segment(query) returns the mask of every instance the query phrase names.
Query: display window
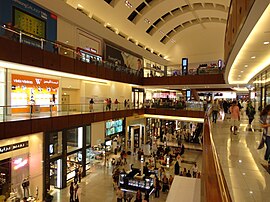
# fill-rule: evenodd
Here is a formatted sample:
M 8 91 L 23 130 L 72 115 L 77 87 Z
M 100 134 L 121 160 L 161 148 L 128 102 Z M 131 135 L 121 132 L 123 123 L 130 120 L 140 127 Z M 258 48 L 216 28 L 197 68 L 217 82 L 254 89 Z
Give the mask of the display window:
M 34 112 L 49 112 L 50 110 L 55 111 L 57 110 L 56 104 L 58 104 L 58 100 L 59 82 L 58 80 L 45 78 L 35 77 L 15 74 L 11 74 L 11 81 L 12 84 L 11 89 L 11 97 L 12 113 L 30 112 L 31 106 L 35 105 Z
M 80 128 L 76 128 L 67 130 L 67 151 L 70 152 L 71 152 L 78 149 L 82 148 L 83 142 L 83 127 L 78 127 Z
M 49 152 L 50 158 L 56 158 L 54 157 L 58 156 L 62 154 L 62 131 L 60 131 L 58 132 L 51 133 L 49 134 L 50 138 L 50 141 L 48 150 Z
M 67 180 L 69 180 L 75 177 L 76 173 L 81 167 L 82 161 L 82 152 L 80 151 L 77 152 L 68 156 L 67 157 Z
M 86 146 L 90 146 L 91 144 L 91 126 L 86 126 Z
M 8 198 L 9 197 L 16 199 L 14 198 L 21 198 L 30 196 L 29 191 L 29 155 L 27 154 L 23 154 L 18 156 L 6 159 L 0 161 L 0 196 L 2 195 Z

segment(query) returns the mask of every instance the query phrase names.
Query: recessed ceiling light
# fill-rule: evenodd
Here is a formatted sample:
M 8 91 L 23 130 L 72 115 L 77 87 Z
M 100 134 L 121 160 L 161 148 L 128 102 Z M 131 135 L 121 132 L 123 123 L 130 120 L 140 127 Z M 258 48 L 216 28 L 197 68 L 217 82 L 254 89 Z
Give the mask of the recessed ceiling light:
M 127 0 L 125 0 L 125 4 L 128 8 L 132 8 L 132 4 Z
M 264 45 L 268 45 L 270 42 L 269 41 L 265 41 L 264 44 Z
M 245 65 L 246 69 L 248 66 L 249 65 Z
M 164 32 L 162 30 L 158 31 L 162 34 L 164 34 Z
M 243 71 L 242 69 L 241 73 L 245 72 Z
M 241 75 L 238 75 L 238 77 L 241 77 Z
M 252 56 L 251 59 L 255 59 L 256 57 L 257 56 Z
M 147 18 L 145 18 L 144 21 L 149 24 L 150 24 L 150 20 Z

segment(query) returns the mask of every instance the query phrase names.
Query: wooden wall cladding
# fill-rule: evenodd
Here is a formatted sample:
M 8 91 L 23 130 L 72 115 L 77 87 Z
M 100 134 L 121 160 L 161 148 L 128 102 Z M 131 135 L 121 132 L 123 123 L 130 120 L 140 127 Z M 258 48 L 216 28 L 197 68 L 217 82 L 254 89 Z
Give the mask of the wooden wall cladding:
M 57 117 L 52 117 L 51 120 L 51 130 L 54 131 L 59 131 L 64 129 L 65 128 L 69 128 L 68 123 L 69 119 L 68 116 L 61 116 Z
M 70 128 L 74 128 L 78 126 L 81 126 L 83 121 L 82 114 L 77 114 L 79 115 L 69 115 L 68 118 L 68 127 Z
M 31 123 L 32 131 L 30 132 L 34 133 L 41 132 L 45 131 L 48 132 L 52 131 L 52 119 L 50 118 L 44 118 L 40 119 L 33 119 L 32 121 L 32 125 Z
M 5 122 L 4 127 L 5 127 L 4 132 L 5 130 L 5 134 L 3 136 L 6 138 L 12 138 L 18 136 L 26 135 L 28 134 L 32 134 L 32 130 L 31 123 L 32 125 L 32 120 L 23 120 L 21 121 L 17 121 Z M 2 136 L 0 138 L 3 139 Z
M 96 66 L 91 64 L 87 64 L 86 69 L 86 75 L 92 77 L 97 77 L 97 67 Z
M 60 71 L 60 56 L 56 54 L 50 52 L 44 51 L 43 50 L 43 55 L 44 59 L 43 60 L 44 68 L 50 69 L 53 70 Z
M 231 3 L 228 17 L 227 21 L 227 25 L 226 29 L 224 47 L 224 54 L 225 62 L 227 62 L 229 56 L 233 48 L 239 34 L 240 30 L 241 30 L 244 23 L 255 0 L 232 0 Z
M 225 83 L 224 79 L 223 74 L 207 74 L 203 75 L 192 75 L 180 76 L 162 77 L 158 77 L 144 78 L 143 81 L 143 85 L 178 85 L 197 84 L 223 84 Z
M 23 64 L 35 66 L 39 67 L 43 67 L 43 50 L 39 49 L 41 48 L 36 48 L 28 45 L 22 44 L 21 43 L 22 50 L 21 55 L 22 53 L 22 62 Z
M 60 55 L 60 71 L 66 72 L 69 73 L 74 73 L 75 60 L 71 58 L 63 56 L 64 55 Z
M 2 139 L 6 139 L 7 137 L 6 138 L 5 127 L 5 122 L 0 122 L 0 138 Z
M 74 71 L 75 74 L 84 75 L 86 75 L 87 71 L 87 63 L 83 62 L 79 60 L 75 60 L 75 64 Z
M 0 59 L 3 60 L 17 63 L 21 63 L 21 44 L 12 40 L 7 39 L 0 37 L 0 47 L 1 45 L 0 52 Z M 8 52 L 6 48 L 3 47 L 8 47 Z

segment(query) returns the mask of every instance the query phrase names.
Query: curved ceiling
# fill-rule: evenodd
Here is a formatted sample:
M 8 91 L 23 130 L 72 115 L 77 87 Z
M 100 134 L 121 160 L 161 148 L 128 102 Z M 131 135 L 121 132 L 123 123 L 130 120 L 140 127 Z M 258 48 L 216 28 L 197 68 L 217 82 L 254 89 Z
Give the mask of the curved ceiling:
M 190 62 L 193 63 L 223 59 L 224 52 L 223 49 L 225 30 L 230 0 L 206 0 L 202 1 L 194 0 L 98 0 L 67 0 L 66 2 L 75 8 L 82 10 L 95 20 L 101 22 L 106 27 L 135 44 L 164 58 L 170 60 L 172 64 L 180 64 L 181 57 L 188 57 Z

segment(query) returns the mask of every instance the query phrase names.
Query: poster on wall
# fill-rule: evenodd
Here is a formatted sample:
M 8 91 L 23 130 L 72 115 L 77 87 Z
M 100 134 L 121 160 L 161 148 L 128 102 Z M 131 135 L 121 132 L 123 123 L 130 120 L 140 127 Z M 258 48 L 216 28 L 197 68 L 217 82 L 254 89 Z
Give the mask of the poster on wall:
M 143 59 L 135 56 L 124 51 L 118 49 L 110 45 L 106 44 L 106 49 L 105 47 L 106 55 L 106 60 L 115 64 L 123 66 L 136 70 L 140 71 L 139 70 L 143 69 Z
M 59 80 L 37 77 L 28 76 L 15 74 L 11 74 L 11 104 L 13 113 L 20 112 L 28 112 L 28 107 L 30 104 L 39 105 L 41 106 L 41 111 L 49 111 L 52 104 L 53 106 L 53 110 L 56 110 L 55 104 L 58 104 L 58 96 Z
M 37 38 L 41 38 L 46 39 L 53 42 L 57 40 L 57 16 L 27 0 L 6 0 L 4 1 L 0 1 L 0 20 L 1 24 L 7 24 L 8 28 L 13 29 L 17 31 L 21 31 L 26 34 L 22 36 L 22 42 L 32 46 L 41 47 L 41 41 L 29 36 L 33 36 Z M 12 40 L 17 40 L 20 38 L 13 35 L 8 34 L 8 31 L 2 31 L 1 34 L 2 35 L 12 36 Z M 48 50 L 53 50 L 53 46 L 49 43 L 45 43 L 44 48 Z

